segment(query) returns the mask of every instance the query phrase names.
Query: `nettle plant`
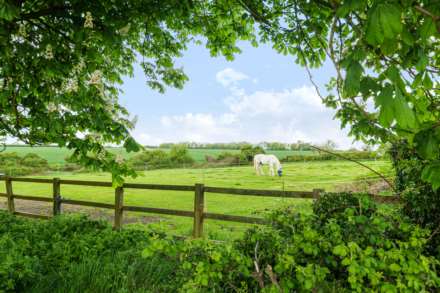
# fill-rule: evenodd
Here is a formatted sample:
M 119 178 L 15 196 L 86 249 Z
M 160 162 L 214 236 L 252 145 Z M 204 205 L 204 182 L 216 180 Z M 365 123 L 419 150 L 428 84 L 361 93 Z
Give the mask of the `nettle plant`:
M 359 140 L 373 144 L 407 140 L 420 156 L 428 162 L 422 173 L 422 178 L 433 185 L 434 190 L 440 187 L 440 166 L 439 153 L 440 131 L 440 86 L 439 82 L 440 64 L 440 2 L 436 0 L 343 0 L 320 1 L 316 0 L 275 0 L 271 1 L 242 1 L 245 8 L 260 24 L 260 33 L 262 41 L 273 43 L 273 47 L 279 52 L 296 56 L 298 63 L 305 66 L 313 82 L 311 68 L 319 67 L 328 59 L 334 66 L 336 74 L 328 84 L 326 95 L 319 94 L 327 106 L 336 109 L 336 117 L 341 120 L 343 126 L 350 126 L 350 134 Z

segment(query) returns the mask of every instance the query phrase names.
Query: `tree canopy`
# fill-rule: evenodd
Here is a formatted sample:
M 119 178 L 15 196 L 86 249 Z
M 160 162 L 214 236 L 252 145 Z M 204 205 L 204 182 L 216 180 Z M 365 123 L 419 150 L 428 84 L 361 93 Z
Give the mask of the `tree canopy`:
M 105 149 L 106 144 L 124 145 L 127 151 L 136 151 L 140 147 L 129 134 L 134 122 L 125 108 L 117 102 L 123 75 L 133 74 L 133 63 L 140 59 L 146 78 L 147 86 L 164 92 L 165 86 L 182 87 L 187 78 L 182 69 L 174 67 L 174 58 L 180 56 L 190 41 L 197 41 L 197 36 L 202 36 L 206 46 L 214 56 L 221 54 L 229 58 L 241 50 L 234 44 L 240 39 L 254 41 L 252 22 L 248 22 L 239 5 L 229 5 L 229 1 L 162 1 L 148 0 L 126 1 L 119 0 L 83 1 L 20 1 L 0 0 L 0 136 L 15 137 L 28 144 L 33 145 L 53 143 L 74 150 L 73 159 L 87 166 L 112 172 L 115 184 L 121 184 L 122 176 L 135 174 L 123 162 Z
M 295 56 L 298 63 L 305 67 L 313 82 L 312 69 L 319 67 L 329 59 L 336 69 L 336 76 L 330 78 L 326 91 L 316 87 L 324 103 L 336 110 L 336 116 L 355 138 L 369 143 L 407 141 L 415 148 L 417 155 L 428 162 L 422 176 L 436 188 L 440 187 L 440 101 L 439 97 L 440 47 L 440 2 L 436 0 L 278 0 L 160 1 L 148 0 L 126 1 L 117 0 L 109 1 L 14 1 L 0 0 L 0 135 L 14 136 L 29 144 L 55 143 L 75 150 L 73 156 L 85 165 L 112 171 L 116 183 L 121 181 L 121 176 L 134 173 L 104 149 L 106 143 L 122 144 L 130 151 L 140 148 L 128 132 L 134 125 L 127 112 L 118 102 L 119 86 L 122 76 L 132 74 L 134 61 L 141 59 L 148 86 L 161 91 L 167 86 L 182 87 L 187 78 L 181 69 L 174 66 L 174 58 L 180 56 L 189 42 L 203 40 L 213 56 L 222 54 L 230 59 L 241 50 L 235 44 L 240 40 L 271 43 L 274 49 L 283 54 Z
M 341 120 L 343 126 L 350 126 L 350 134 L 357 139 L 369 143 L 406 141 L 415 148 L 416 155 L 428 162 L 422 174 L 423 179 L 433 184 L 434 189 L 440 188 L 440 167 L 439 154 L 440 132 L 440 87 L 439 83 L 440 63 L 440 2 L 436 0 L 377 0 L 373 1 L 361 0 L 332 0 L 328 1 L 314 0 L 275 0 L 271 1 L 243 1 L 243 6 L 259 24 L 261 41 L 272 42 L 274 49 L 282 53 L 296 56 L 297 62 L 305 67 L 313 83 L 312 68 L 320 67 L 325 60 L 330 60 L 334 65 L 336 76 L 330 79 L 325 94 L 319 93 L 323 101 L 328 107 L 336 109 L 336 117 Z

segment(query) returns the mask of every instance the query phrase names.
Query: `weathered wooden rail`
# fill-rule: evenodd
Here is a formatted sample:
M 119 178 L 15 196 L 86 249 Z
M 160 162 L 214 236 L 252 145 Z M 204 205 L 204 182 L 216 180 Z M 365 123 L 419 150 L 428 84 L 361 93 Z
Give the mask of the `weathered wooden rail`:
M 304 198 L 317 199 L 324 190 L 322 189 L 313 189 L 313 191 L 292 191 L 249 189 L 228 188 L 203 186 L 203 184 L 187 185 L 170 185 L 126 183 L 121 187 L 115 188 L 115 193 L 114 204 L 94 202 L 90 201 L 68 199 L 61 196 L 61 185 L 71 185 L 105 187 L 112 187 L 112 183 L 108 182 L 73 180 L 66 180 L 57 178 L 47 179 L 16 177 L 1 176 L 0 181 L 5 181 L 6 193 L 0 193 L 0 197 L 7 197 L 7 203 L 8 211 L 17 215 L 29 217 L 46 219 L 52 217 L 45 215 L 40 215 L 21 212 L 16 211 L 14 199 L 47 202 L 53 203 L 53 211 L 52 216 L 60 215 L 62 203 L 66 204 L 101 208 L 114 210 L 114 228 L 118 230 L 122 228 L 124 211 L 150 213 L 189 217 L 193 217 L 193 237 L 197 238 L 203 236 L 203 224 L 205 219 L 210 219 L 245 223 L 260 224 L 264 224 L 267 222 L 262 218 L 211 213 L 205 211 L 205 193 L 225 194 L 241 196 L 257 196 L 291 198 Z M 124 205 L 124 189 L 162 190 L 194 192 L 194 207 L 193 211 Z M 13 186 L 12 182 L 24 182 L 33 183 L 52 184 L 53 193 L 51 197 L 44 197 L 14 194 L 13 190 Z M 394 196 L 385 196 L 371 195 L 376 201 L 387 203 L 393 203 L 398 201 L 398 197 Z

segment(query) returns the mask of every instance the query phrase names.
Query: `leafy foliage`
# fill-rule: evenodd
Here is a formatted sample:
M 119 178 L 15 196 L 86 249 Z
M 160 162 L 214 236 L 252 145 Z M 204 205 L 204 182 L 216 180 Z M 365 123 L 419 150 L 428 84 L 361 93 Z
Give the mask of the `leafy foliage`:
M 129 161 L 129 165 L 133 167 L 136 170 L 144 170 L 165 168 L 169 168 L 186 166 L 190 166 L 194 163 L 194 159 L 190 155 L 186 146 L 184 145 L 173 145 L 168 153 L 162 150 L 144 151 L 132 157 Z
M 402 141 L 399 143 L 394 144 L 390 151 L 394 167 L 396 171 L 396 186 L 402 193 L 402 213 L 411 219 L 415 223 L 423 227 L 430 228 L 433 232 L 428 243 L 427 250 L 430 254 L 440 257 L 440 236 L 438 228 L 440 225 L 440 191 L 431 189 L 433 188 L 421 179 L 423 173 L 428 163 L 417 155 L 413 149 L 409 147 L 408 142 Z
M 168 260 L 180 260 L 182 264 L 178 271 L 178 278 L 183 281 L 182 289 L 194 292 L 206 291 L 239 292 L 257 291 L 268 292 L 306 291 L 329 292 L 425 291 L 434 290 L 440 286 L 440 279 L 436 272 L 437 260 L 423 254 L 428 232 L 410 224 L 395 213 L 383 214 L 368 197 L 362 195 L 342 194 L 340 199 L 337 194 L 323 196 L 314 207 L 316 215 L 299 214 L 289 209 L 280 210 L 269 215 L 272 225 L 268 227 L 256 227 L 247 231 L 244 237 L 232 244 L 228 243 L 224 244 L 201 241 L 180 243 L 164 240 L 145 249 L 144 256 L 148 258 L 159 255 Z M 346 207 L 340 207 L 339 203 L 344 203 Z
M 141 149 L 128 132 L 133 128 L 135 121 L 129 117 L 127 110 L 118 103 L 119 86 L 123 75 L 132 75 L 134 62 L 137 55 L 143 56 L 141 64 L 149 87 L 163 92 L 166 86 L 181 88 L 187 79 L 181 68 L 174 67 L 174 61 L 197 36 L 202 36 L 212 56 L 223 55 L 230 59 L 241 50 L 234 44 L 239 40 L 254 40 L 252 20 L 244 13 L 239 5 L 231 5 L 230 1 L 167 1 L 158 3 L 144 0 L 128 1 L 19 1 L 1 0 L 0 9 L 0 137 L 13 136 L 31 145 L 53 143 L 73 150 L 72 158 L 86 167 L 112 172 L 114 184 L 122 184 L 122 176 L 135 175 L 132 169 L 120 163 L 116 156 L 103 147 L 109 143 L 123 145 L 128 152 Z
M 17 176 L 33 174 L 41 172 L 47 171 L 49 167 L 47 161 L 39 156 L 31 153 L 27 154 L 22 157 L 19 156 L 15 153 L 2 153 L 0 156 L 0 173 L 7 175 Z
M 422 175 L 423 180 L 432 184 L 434 189 L 440 188 L 439 147 L 440 140 L 439 119 L 440 25 L 440 2 L 435 0 L 416 1 L 412 0 L 399 1 L 395 0 L 360 1 L 307 1 L 287 0 L 253 1 L 243 1 L 245 8 L 260 25 L 259 33 L 263 42 L 271 42 L 279 53 L 295 55 L 298 64 L 306 67 L 310 75 L 310 68 L 322 66 L 325 60 L 331 61 L 336 71 L 336 77 L 330 80 L 327 87 L 327 94 L 321 94 L 324 103 L 329 107 L 336 109 L 336 117 L 341 120 L 343 127 L 350 126 L 350 134 L 359 140 L 374 144 L 407 140 L 421 158 L 427 160 L 425 170 Z
M 114 292 L 122 289 L 131 291 L 142 289 L 154 289 L 158 282 L 163 282 L 162 291 L 171 280 L 170 270 L 174 268 L 174 264 L 166 264 L 161 260 L 161 267 L 157 266 L 159 260 L 147 262 L 140 259 L 140 252 L 150 241 L 151 237 L 162 237 L 161 234 L 133 230 L 115 231 L 105 222 L 95 221 L 90 220 L 83 216 L 58 217 L 52 220 L 41 222 L 22 219 L 0 211 L 0 291 L 13 292 L 38 292 L 45 291 L 66 292 Z
M 259 146 L 253 146 L 249 144 L 250 145 L 243 145 L 240 149 L 240 161 L 243 162 L 252 162 L 255 155 L 258 154 L 263 154 L 266 152 Z
M 440 286 L 440 279 L 435 269 L 440 263 L 434 258 L 424 254 L 428 231 L 409 223 L 395 211 L 378 208 L 366 195 L 342 194 L 327 194 L 317 201 L 314 207 L 314 214 L 300 214 L 288 208 L 276 211 L 267 216 L 271 225 L 250 228 L 241 239 L 231 242 L 215 242 L 207 240 L 180 240 L 167 237 L 161 232 L 154 231 L 144 232 L 132 230 L 114 231 L 105 223 L 80 217 L 58 217 L 49 221 L 40 222 L 21 219 L 6 213 L 0 213 L 0 289 L 8 291 L 33 291 L 76 292 L 80 291 L 101 292 L 205 292 L 209 291 L 230 292 L 254 292 L 315 291 L 319 292 L 436 291 Z
M 324 153 L 319 154 L 308 154 L 288 155 L 281 161 L 288 162 L 315 161 L 339 160 L 346 160 L 340 157 L 330 154 Z M 336 152 L 341 155 L 345 158 L 356 160 L 363 160 L 382 159 L 381 154 L 373 151 L 341 151 L 343 152 Z

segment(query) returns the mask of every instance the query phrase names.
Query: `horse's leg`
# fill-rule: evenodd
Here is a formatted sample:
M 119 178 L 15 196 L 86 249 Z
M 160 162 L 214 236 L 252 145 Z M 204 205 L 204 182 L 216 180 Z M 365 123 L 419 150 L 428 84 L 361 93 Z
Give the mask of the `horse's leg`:
M 274 171 L 273 164 L 268 165 L 270 166 L 270 176 L 274 176 Z

